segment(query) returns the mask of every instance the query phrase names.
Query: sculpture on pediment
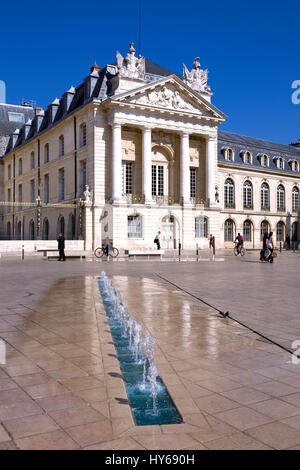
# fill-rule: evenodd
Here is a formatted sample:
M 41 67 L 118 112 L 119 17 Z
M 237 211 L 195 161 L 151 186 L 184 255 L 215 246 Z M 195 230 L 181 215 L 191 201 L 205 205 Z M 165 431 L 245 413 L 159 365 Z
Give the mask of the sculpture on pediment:
M 124 58 L 117 50 L 116 56 L 117 60 L 117 65 L 120 77 L 131 78 L 144 79 L 145 71 L 145 57 L 136 57 L 135 54 L 134 43 L 132 42 L 129 47 L 129 51 Z
M 189 103 L 182 98 L 178 90 L 173 91 L 163 85 L 160 89 L 147 92 L 146 94 L 135 101 L 136 103 L 141 104 L 148 104 L 156 106 L 163 106 L 169 108 L 195 111 L 195 108 Z
M 210 88 L 207 84 L 208 78 L 208 69 L 204 70 L 201 69 L 201 65 L 199 61 L 199 57 L 195 57 L 193 64 L 193 68 L 190 72 L 187 67 L 183 63 L 183 81 L 193 89 L 200 92 L 202 91 L 206 92 L 210 92 Z

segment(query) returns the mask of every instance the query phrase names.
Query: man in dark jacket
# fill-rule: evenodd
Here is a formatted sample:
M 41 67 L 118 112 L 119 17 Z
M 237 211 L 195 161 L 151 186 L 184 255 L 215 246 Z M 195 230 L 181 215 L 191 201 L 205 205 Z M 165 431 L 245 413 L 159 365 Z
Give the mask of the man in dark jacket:
M 64 251 L 65 245 L 65 239 L 62 233 L 59 233 L 57 241 L 58 243 L 59 257 L 58 261 L 65 261 L 66 259 Z

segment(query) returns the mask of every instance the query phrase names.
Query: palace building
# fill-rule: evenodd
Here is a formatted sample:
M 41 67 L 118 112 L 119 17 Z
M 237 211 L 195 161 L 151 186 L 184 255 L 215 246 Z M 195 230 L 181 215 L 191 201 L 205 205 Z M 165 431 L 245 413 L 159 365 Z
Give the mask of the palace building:
M 183 249 L 207 248 L 209 234 L 214 234 L 217 247 L 231 247 L 238 232 L 243 233 L 247 247 L 259 248 L 264 233 L 273 230 L 276 242 L 283 242 L 287 234 L 295 241 L 299 241 L 300 142 L 284 145 L 222 131 L 218 128 L 228 117 L 211 103 L 212 93 L 207 82 L 207 70 L 202 70 L 197 57 L 190 72 L 185 65 L 181 77 L 143 57 L 136 57 L 133 42 L 125 58 L 117 51 L 117 62 L 100 68 L 95 62 L 90 73 L 79 86 L 70 88 L 60 99 L 55 99 L 45 110 L 41 108 L 23 110 L 24 123 L 13 126 L 0 147 L 2 151 L 0 171 L 1 207 L 1 239 L 55 239 L 61 230 L 67 239 L 85 238 L 85 249 L 93 249 L 109 239 L 119 249 L 154 249 L 153 237 L 160 231 L 162 248 L 175 249 L 181 242 Z

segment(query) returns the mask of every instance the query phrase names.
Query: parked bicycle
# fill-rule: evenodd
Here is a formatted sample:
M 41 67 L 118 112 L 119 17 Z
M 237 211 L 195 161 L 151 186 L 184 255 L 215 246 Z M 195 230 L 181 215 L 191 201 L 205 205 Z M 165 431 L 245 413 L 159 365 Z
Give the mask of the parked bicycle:
M 240 254 L 242 256 L 244 256 L 246 251 L 245 252 L 245 248 L 241 245 L 239 243 L 235 243 L 234 251 L 234 255 L 237 256 Z
M 98 247 L 94 250 L 94 254 L 97 258 L 101 258 L 104 256 L 102 255 L 111 256 L 112 258 L 116 258 L 119 254 L 119 250 L 115 247 L 109 246 L 109 245 L 107 246 Z

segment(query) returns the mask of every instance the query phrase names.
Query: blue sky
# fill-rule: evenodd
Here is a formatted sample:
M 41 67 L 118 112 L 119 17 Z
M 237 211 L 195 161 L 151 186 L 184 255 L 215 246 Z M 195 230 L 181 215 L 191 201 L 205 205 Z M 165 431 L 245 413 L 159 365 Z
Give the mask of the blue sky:
M 294 80 L 300 80 L 300 38 L 299 31 L 300 3 L 295 1 L 216 1 L 212 2 L 199 0 L 149 1 L 142 0 L 142 55 L 177 73 L 182 73 L 182 62 L 191 68 L 194 57 L 199 55 L 202 66 L 209 69 L 209 83 L 214 94 L 211 101 L 229 117 L 221 129 L 284 143 L 289 143 L 300 138 L 300 104 L 296 105 L 291 102 L 291 85 Z M 6 82 L 8 103 L 18 103 L 24 98 L 36 101 L 37 105 L 45 107 L 72 85 L 76 86 L 87 75 L 94 60 L 101 66 L 114 61 L 116 49 L 125 55 L 130 41 L 138 42 L 138 0 L 106 2 L 86 0 L 81 2 L 76 1 L 56 0 L 46 3 L 34 0 L 27 2 L 17 0 L 1 6 L 0 55 L 0 79 Z

